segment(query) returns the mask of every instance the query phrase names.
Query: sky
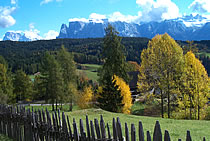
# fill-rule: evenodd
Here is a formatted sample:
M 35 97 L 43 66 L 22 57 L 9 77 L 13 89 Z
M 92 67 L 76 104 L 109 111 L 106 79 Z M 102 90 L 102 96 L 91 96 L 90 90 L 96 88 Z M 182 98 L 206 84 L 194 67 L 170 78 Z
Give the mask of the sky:
M 100 22 L 100 20 L 106 18 L 110 21 L 121 21 L 138 23 L 140 22 L 159 21 L 169 19 L 173 19 L 184 15 L 195 14 L 200 14 L 206 16 L 210 16 L 210 0 L 0 0 L 0 40 L 2 40 L 4 35 L 7 31 L 12 31 L 24 33 L 28 36 L 32 38 L 45 39 L 54 39 L 59 33 L 61 25 L 64 23 L 68 24 L 69 21 L 81 20 L 82 21 L 88 21 L 89 19 Z

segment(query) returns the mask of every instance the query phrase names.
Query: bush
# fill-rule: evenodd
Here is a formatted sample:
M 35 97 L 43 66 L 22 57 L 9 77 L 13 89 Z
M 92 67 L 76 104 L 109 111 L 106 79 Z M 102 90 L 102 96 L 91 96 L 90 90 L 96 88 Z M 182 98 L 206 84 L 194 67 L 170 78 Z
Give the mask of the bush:
M 156 101 L 152 102 L 149 103 L 151 104 L 144 104 L 140 102 L 135 102 L 132 107 L 131 109 L 131 113 L 134 115 L 149 116 L 160 116 L 160 104 Z
M 83 92 L 82 93 L 82 94 L 78 101 L 78 105 L 81 109 L 90 108 L 92 104 L 93 95 L 93 91 L 91 86 L 87 87 L 85 87 Z
M 205 110 L 205 115 L 204 119 L 206 120 L 210 120 L 210 106 L 208 106 Z

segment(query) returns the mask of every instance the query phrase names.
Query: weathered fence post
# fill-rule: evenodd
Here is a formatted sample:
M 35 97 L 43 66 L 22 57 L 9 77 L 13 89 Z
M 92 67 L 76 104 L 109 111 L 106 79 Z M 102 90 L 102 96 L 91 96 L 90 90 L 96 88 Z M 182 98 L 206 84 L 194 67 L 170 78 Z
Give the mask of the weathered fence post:
M 129 130 L 126 122 L 125 125 L 125 133 L 126 141 L 129 141 Z
M 165 129 L 164 140 L 165 141 L 170 141 L 170 136 L 168 131 L 166 130 Z
M 131 141 L 136 141 L 136 136 L 135 125 L 133 124 L 131 124 Z
M 122 130 L 122 129 L 119 117 L 117 117 L 117 133 L 119 140 L 119 141 L 123 141 Z
M 115 118 L 113 118 L 113 119 L 112 125 L 113 129 L 113 140 L 117 141 L 115 140 L 117 140 L 117 132 Z
M 151 141 L 151 136 L 149 131 L 147 131 L 147 141 Z
M 69 117 L 67 115 L 68 128 L 69 128 L 70 140 L 73 141 L 73 137 L 71 127 L 69 120 Z
M 79 138 L 77 126 L 75 120 L 76 119 L 73 119 L 73 123 L 74 133 L 74 141 L 79 141 Z
M 187 134 L 186 141 L 192 141 L 191 137 L 190 132 L 191 131 L 187 130 Z
M 102 137 L 102 141 L 106 141 L 106 134 L 105 125 L 102 114 L 100 117 L 101 117 L 100 122 L 101 133 Z
M 144 137 L 143 126 L 141 121 L 139 121 L 139 141 L 144 141 Z
M 81 141 L 86 140 L 86 136 L 83 125 L 83 121 L 84 120 L 80 119 L 80 130 L 81 140 L 83 140 Z
M 96 133 L 97 139 L 99 139 L 100 141 L 101 137 L 100 130 L 98 122 L 99 121 L 95 118 L 94 120 Z
M 90 134 L 90 128 L 89 124 L 88 115 L 86 115 L 86 123 L 87 135 L 88 141 L 91 141 Z
M 91 137 L 92 135 L 91 140 L 94 141 L 95 141 L 95 133 L 94 126 L 92 120 L 90 121 L 91 129 Z
M 107 127 L 108 137 L 109 141 L 111 139 L 111 135 L 109 125 L 107 122 Z
M 162 141 L 162 135 L 160 126 L 159 121 L 156 121 L 154 132 L 153 137 L 153 141 Z

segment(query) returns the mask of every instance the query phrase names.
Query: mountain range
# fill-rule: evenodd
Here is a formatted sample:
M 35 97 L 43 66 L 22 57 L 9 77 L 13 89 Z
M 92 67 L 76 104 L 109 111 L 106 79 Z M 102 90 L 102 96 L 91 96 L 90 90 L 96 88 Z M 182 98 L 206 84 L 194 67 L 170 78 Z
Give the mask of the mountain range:
M 159 22 L 151 21 L 153 22 L 147 22 L 136 24 L 138 23 L 131 23 L 123 22 L 119 21 L 111 22 L 107 19 L 103 19 L 98 22 L 90 20 L 88 21 L 70 21 L 68 27 L 66 24 L 62 24 L 59 35 L 57 38 L 99 38 L 104 37 L 105 33 L 105 29 L 109 23 L 118 31 L 120 36 L 125 37 L 141 37 L 152 38 L 157 34 L 162 34 L 167 33 L 171 36 L 176 40 L 210 40 L 210 22 L 207 18 L 197 14 L 198 15 L 194 15 L 190 14 L 192 15 L 188 15 L 174 19 L 161 21 Z M 24 41 L 30 41 L 33 39 L 27 38 L 24 34 L 9 32 L 8 31 L 5 35 L 3 40 Z

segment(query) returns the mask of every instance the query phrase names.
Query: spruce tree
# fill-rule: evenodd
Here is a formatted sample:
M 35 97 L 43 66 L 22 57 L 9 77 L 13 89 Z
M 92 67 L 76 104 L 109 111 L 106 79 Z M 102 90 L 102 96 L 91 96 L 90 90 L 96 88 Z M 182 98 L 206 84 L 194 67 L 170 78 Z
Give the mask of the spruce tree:
M 105 110 L 113 112 L 121 112 L 122 110 L 123 105 L 121 101 L 122 101 L 121 90 L 120 92 L 119 87 L 120 86 L 116 85 L 116 80 L 110 79 L 104 84 L 104 85 L 102 89 L 102 92 L 99 93 L 99 96 L 97 100 L 98 104 L 99 107 Z
M 128 83 L 129 79 L 127 72 L 127 66 L 125 52 L 125 48 L 121 43 L 122 38 L 118 36 L 119 33 L 109 24 L 107 28 L 105 29 L 106 35 L 104 38 L 103 49 L 102 56 L 104 63 L 101 69 L 99 69 L 99 74 L 100 78 L 99 80 L 101 85 L 102 85 L 113 76 L 115 75 L 118 76 Z

